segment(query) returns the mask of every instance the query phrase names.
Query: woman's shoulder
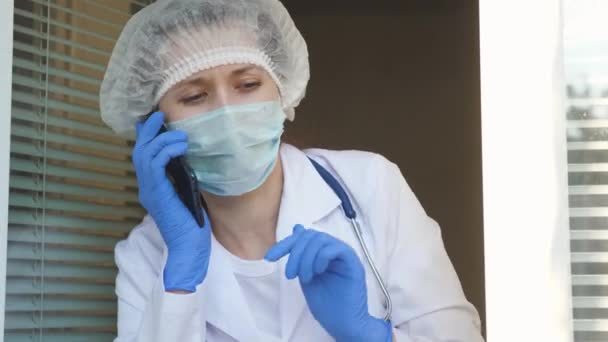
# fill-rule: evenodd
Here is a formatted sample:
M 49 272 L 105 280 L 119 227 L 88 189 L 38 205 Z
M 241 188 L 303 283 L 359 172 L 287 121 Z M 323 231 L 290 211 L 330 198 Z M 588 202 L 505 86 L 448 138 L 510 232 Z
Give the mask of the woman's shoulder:
M 333 150 L 314 148 L 302 151 L 307 155 L 317 161 L 339 180 L 346 187 L 348 191 L 363 208 L 374 209 L 378 204 L 387 208 L 398 203 L 399 197 L 403 195 L 403 189 L 407 192 L 411 191 L 404 178 L 399 167 L 381 154 L 372 152 L 357 150 Z
M 373 207 L 379 205 L 392 210 L 394 205 L 405 204 L 417 209 L 422 209 L 418 200 L 407 181 L 406 177 L 399 166 L 381 154 L 372 152 L 357 150 L 335 150 L 311 148 L 302 151 L 323 165 L 347 187 L 350 193 L 357 197 L 364 207 Z
M 133 258 L 140 259 L 151 264 L 157 264 L 162 258 L 164 243 L 154 221 L 149 214 L 146 214 L 140 223 L 135 226 L 129 233 L 126 239 L 121 240 L 116 244 L 114 249 L 116 261 L 118 265 L 122 259 L 133 260 Z
M 162 271 L 163 263 L 163 241 L 153 220 L 149 215 L 146 215 L 139 224 L 134 227 L 130 232 L 127 238 L 118 242 L 115 247 L 114 252 L 114 257 L 118 272 L 116 279 L 116 294 L 121 298 L 136 307 L 143 308 L 146 304 L 147 299 L 152 291 Z
M 398 166 L 381 154 L 373 152 L 360 150 L 334 150 L 317 148 L 303 149 L 304 153 L 321 163 L 322 165 L 331 169 L 341 178 L 346 182 L 348 178 L 357 179 L 366 179 L 370 181 L 379 176 L 384 177 L 389 175 L 391 179 L 397 176 L 402 176 Z

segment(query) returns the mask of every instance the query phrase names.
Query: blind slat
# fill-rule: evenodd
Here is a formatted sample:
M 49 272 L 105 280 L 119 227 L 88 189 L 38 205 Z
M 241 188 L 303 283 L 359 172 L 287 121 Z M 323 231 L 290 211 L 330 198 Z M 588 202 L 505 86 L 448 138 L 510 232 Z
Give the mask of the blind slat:
M 604 217 L 608 216 L 608 207 L 604 208 L 600 207 L 596 208 L 570 208 L 569 212 L 571 218 L 576 217 Z
M 608 286 L 608 275 L 573 275 L 572 278 L 574 286 L 600 286 L 598 285 L 604 286 Z
M 24 87 L 28 87 L 34 90 L 43 92 L 47 90 L 50 93 L 54 93 L 63 95 L 68 96 L 75 97 L 86 100 L 91 101 L 97 102 L 98 98 L 97 94 L 90 93 L 69 87 L 56 84 L 52 82 L 45 82 L 39 79 L 32 78 L 19 75 L 14 75 L 12 81 L 13 84 L 19 85 Z
M 58 263 L 46 262 L 43 268 L 39 261 L 15 260 L 8 260 L 7 267 L 7 276 L 30 277 L 40 277 L 67 278 L 80 278 L 104 280 L 109 283 L 115 280 L 116 272 L 113 267 L 104 267 L 85 265 L 87 266 L 60 264 Z
M 22 10 L 18 8 L 14 8 L 14 13 L 25 18 L 32 19 L 40 23 L 47 23 L 53 26 L 62 28 L 71 31 L 90 36 L 109 43 L 113 43 L 116 38 L 107 36 L 99 33 L 90 31 L 77 26 L 67 24 L 57 20 L 51 19 L 46 18 L 46 17 Z
M 570 128 L 608 128 L 608 120 L 600 119 L 595 119 L 591 120 L 568 120 L 567 123 L 567 127 Z
M 571 252 L 571 263 L 608 263 L 608 252 Z
M 50 66 L 48 67 L 48 71 L 46 66 L 35 63 L 22 58 L 13 57 L 13 67 L 21 68 L 28 71 L 40 73 L 40 74 L 61 77 L 67 80 L 71 80 L 86 83 L 92 86 L 96 87 L 100 87 L 101 81 L 97 79 L 81 74 L 74 72 L 70 72 Z
M 80 342 L 84 341 L 91 342 L 104 342 L 113 341 L 115 334 L 104 332 L 95 332 L 81 333 L 71 332 L 65 333 L 49 331 L 44 333 L 44 337 L 42 337 L 36 333 L 31 333 L 9 332 L 5 335 L 5 342 Z
M 77 295 L 100 296 L 110 298 L 115 296 L 115 289 L 113 284 L 95 284 L 70 281 L 66 281 L 47 279 L 42 283 L 40 279 L 33 278 L 29 279 L 15 278 L 7 278 L 6 291 L 7 295 L 25 295 L 38 294 L 42 292 L 54 295 Z
M 112 22 L 95 17 L 79 11 L 73 10 L 64 6 L 58 5 L 48 1 L 40 0 L 29 0 L 30 2 L 49 7 L 58 12 L 70 14 L 72 16 L 76 18 L 81 18 L 97 23 L 105 25 L 111 27 L 115 29 L 117 34 L 122 30 L 124 22 L 118 23 Z
M 93 316 L 80 315 L 72 315 L 49 313 L 45 313 L 43 320 L 40 320 L 38 314 L 18 313 L 13 313 L 7 312 L 5 324 L 5 329 L 12 330 L 18 329 L 59 328 L 72 328 L 95 327 L 111 327 L 115 322 L 115 317 L 105 317 L 97 315 Z M 47 341 L 46 337 L 43 341 Z
M 91 62 L 78 58 L 71 57 L 67 55 L 55 52 L 48 52 L 47 50 L 25 44 L 21 42 L 15 41 L 14 44 L 14 49 L 20 51 L 30 53 L 37 56 L 41 58 L 46 58 L 48 53 L 48 57 L 53 60 L 69 63 L 73 65 L 85 67 L 89 68 L 95 71 L 103 73 L 105 71 L 105 67 L 103 65 Z
M 62 298 L 54 298 L 50 296 L 44 298 L 43 302 L 41 302 L 40 296 L 26 296 L 9 296 L 6 301 L 6 306 L 5 310 L 8 312 L 17 312 L 42 311 L 46 313 L 48 311 L 61 311 L 65 312 L 74 311 L 116 311 L 116 302 L 113 300 L 98 300 L 84 299 Z
M 45 261 L 68 262 L 81 263 L 102 264 L 111 265 L 113 262 L 113 251 L 108 251 L 104 252 L 100 251 L 81 250 L 57 247 L 45 243 L 44 252 L 39 244 L 19 243 L 11 243 L 7 249 L 7 255 L 10 259 L 21 260 L 42 260 L 43 257 Z
M 608 308 L 608 298 L 599 296 L 595 297 L 591 297 L 578 296 L 573 299 L 574 308 Z
M 12 97 L 13 101 L 18 101 L 26 104 L 30 104 L 36 106 L 42 106 L 47 105 L 48 108 L 53 109 L 69 112 L 98 119 L 99 119 L 99 112 L 93 109 L 83 106 L 78 105 L 71 103 L 50 98 L 46 99 L 42 96 L 38 96 L 20 91 L 12 91 Z
M 566 101 L 568 105 L 577 106 L 587 106 L 591 105 L 598 106 L 608 106 L 608 98 L 602 97 L 600 98 L 570 98 Z
M 31 177 L 18 176 L 14 175 L 10 177 L 10 188 L 33 191 L 42 191 L 44 190 L 50 193 L 59 193 L 85 197 L 91 197 L 108 199 L 125 202 L 136 203 L 138 202 L 138 196 L 136 193 L 127 191 L 121 192 L 98 189 L 93 190 L 89 187 L 69 184 L 48 180 L 42 185 L 42 181 L 34 179 Z
M 47 146 L 46 151 L 41 147 L 22 142 L 14 141 L 11 144 L 11 153 L 14 153 L 36 157 L 45 157 L 48 159 L 53 159 L 59 161 L 65 161 L 74 162 L 82 164 L 88 164 L 103 169 L 118 171 L 131 172 L 133 169 L 132 163 L 125 161 L 113 160 L 106 158 L 92 156 L 79 153 L 65 151 Z
M 608 163 L 579 163 L 575 164 L 568 164 L 568 171 L 571 172 L 608 172 Z
M 43 235 L 39 228 L 31 227 L 22 227 L 12 226 L 8 233 L 8 241 L 17 242 L 37 243 L 41 244 L 43 243 L 67 245 L 72 245 L 84 248 L 88 247 L 93 248 L 98 248 L 113 249 L 119 239 L 118 237 L 110 236 L 104 236 L 79 233 L 71 233 L 51 230 L 47 228 Z
M 31 125 L 24 125 L 13 122 L 11 125 L 11 135 L 27 138 L 34 140 L 43 140 L 45 137 L 47 142 L 48 141 L 55 143 L 67 145 L 72 145 L 78 147 L 85 147 L 102 152 L 111 153 L 118 155 L 129 155 L 131 148 L 126 146 L 111 145 L 106 143 L 99 142 L 89 139 L 81 138 L 74 136 L 47 131 L 45 136 L 35 127 Z
M 130 3 L 138 5 L 142 7 L 144 7 L 148 4 L 143 1 L 131 0 Z
M 82 215 L 103 215 L 107 217 L 130 218 L 136 219 L 142 217 L 143 212 L 136 207 L 132 208 L 88 203 L 50 198 L 46 198 L 43 204 L 42 198 L 20 193 L 10 193 L 9 205 L 29 208 L 55 210 L 81 214 Z
M 585 331 L 590 332 L 588 331 L 594 332 L 592 331 L 603 332 L 608 331 L 608 319 L 585 319 L 587 320 L 579 319 L 574 320 L 574 329 L 577 331 Z M 594 339 L 596 340 L 588 340 L 591 341 L 600 341 L 604 340 Z M 581 342 L 585 342 L 582 339 Z
M 83 2 L 101 9 L 118 16 L 121 17 L 125 18 L 125 20 L 129 18 L 130 15 L 118 9 L 105 5 L 94 0 L 82 0 Z
M 577 231 L 572 231 L 570 232 L 570 236 L 571 240 L 608 240 L 608 231 L 606 230 L 575 230 Z
M 572 195 L 599 195 L 608 194 L 608 185 L 580 185 L 578 186 L 569 186 L 569 194 Z
M 585 151 L 590 150 L 608 150 L 608 141 L 591 141 L 587 142 L 570 142 L 567 144 L 568 148 L 568 150 L 573 151 L 577 151 L 581 150 Z
M 66 129 L 84 132 L 97 135 L 97 136 L 108 139 L 112 137 L 111 134 L 114 134 L 106 127 L 77 121 L 51 115 L 47 115 L 46 119 L 48 125 Z M 12 113 L 14 118 L 35 123 L 44 124 L 45 118 L 40 116 L 35 113 L 14 107 L 12 107 Z M 125 141 L 122 139 L 114 139 L 118 141 Z
M 137 184 L 135 177 L 116 176 L 100 172 L 90 171 L 77 169 L 70 167 L 59 166 L 55 165 L 47 165 L 45 170 L 47 175 L 58 177 L 62 177 L 89 182 L 94 182 L 105 187 L 131 187 L 135 188 Z M 11 157 L 10 166 L 11 170 L 31 173 L 34 174 L 43 174 L 43 168 L 42 164 L 37 162 L 33 159 L 24 159 L 16 157 Z
M 9 224 L 32 225 L 40 226 L 44 224 L 47 226 L 58 228 L 73 229 L 88 230 L 92 232 L 100 231 L 119 232 L 127 232 L 140 222 L 134 221 L 115 221 L 87 218 L 82 218 L 56 215 L 52 213 L 46 213 L 44 221 L 41 214 L 36 214 L 35 212 L 26 210 L 16 210 L 10 209 L 8 218 Z
M 62 38 L 44 33 L 38 32 L 33 30 L 29 28 L 23 27 L 15 23 L 14 31 L 23 34 L 33 37 L 58 43 L 88 52 L 97 54 L 104 57 L 110 57 L 110 52 L 75 42 L 75 41 Z

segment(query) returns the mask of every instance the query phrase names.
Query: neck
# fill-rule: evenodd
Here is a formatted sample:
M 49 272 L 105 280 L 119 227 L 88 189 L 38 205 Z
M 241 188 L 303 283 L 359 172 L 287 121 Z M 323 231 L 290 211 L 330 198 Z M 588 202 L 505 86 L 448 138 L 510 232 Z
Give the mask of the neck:
M 265 182 L 258 188 L 248 193 L 238 196 L 219 196 L 204 192 L 204 197 L 208 207 L 208 212 L 216 239 L 231 253 L 243 259 L 254 260 L 262 259 L 266 252 L 276 241 L 276 229 L 283 186 L 283 170 L 280 156 L 273 170 Z

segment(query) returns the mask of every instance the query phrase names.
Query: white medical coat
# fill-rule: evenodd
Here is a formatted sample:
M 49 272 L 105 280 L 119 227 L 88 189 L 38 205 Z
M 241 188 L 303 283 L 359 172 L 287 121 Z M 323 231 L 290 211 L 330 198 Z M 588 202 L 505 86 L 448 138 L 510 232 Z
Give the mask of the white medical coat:
M 366 243 L 380 272 L 388 287 L 393 303 L 392 323 L 397 342 L 481 342 L 480 321 L 477 311 L 465 298 L 458 278 L 444 248 L 439 227 L 425 212 L 396 166 L 378 154 L 356 151 L 305 150 L 306 154 L 291 145 L 283 144 L 280 153 L 284 171 L 284 184 L 276 233 L 277 241 L 290 235 L 295 224 L 325 232 L 345 241 L 354 248 L 366 268 L 369 310 L 376 317 L 384 317 L 385 299 L 367 263 L 350 224 L 343 214 L 340 200 L 319 175 L 307 157 L 311 156 L 338 178 L 347 191 L 358 215 Z M 115 260 L 119 270 L 116 280 L 116 292 L 118 299 L 118 336 L 114 342 L 215 342 L 254 341 L 273 342 L 278 340 L 261 332 L 255 324 L 256 311 L 264 308 L 249 307 L 231 269 L 230 261 L 219 255 L 213 245 L 219 243 L 213 237 L 209 269 L 204 282 L 191 294 L 165 293 L 163 285 L 163 270 L 167 255 L 166 246 L 152 218 L 148 215 L 115 248 Z M 334 341 L 314 318 L 307 306 L 297 278 L 290 281 L 281 275 L 279 299 L 282 341 L 305 342 Z M 278 262 L 283 276 L 287 257 Z

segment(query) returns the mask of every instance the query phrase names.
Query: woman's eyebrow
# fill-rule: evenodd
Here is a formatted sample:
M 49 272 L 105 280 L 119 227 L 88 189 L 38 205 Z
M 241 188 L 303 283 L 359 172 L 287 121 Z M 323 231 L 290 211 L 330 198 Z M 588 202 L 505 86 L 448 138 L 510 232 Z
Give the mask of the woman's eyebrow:
M 201 84 L 205 82 L 206 80 L 203 76 L 199 76 L 197 77 L 180 82 L 174 87 L 175 91 L 178 91 L 188 86 L 193 86 Z
M 259 67 L 254 65 L 249 65 L 251 66 L 246 66 L 232 71 L 232 75 L 234 76 L 238 76 L 248 72 L 252 70 L 259 70 Z

